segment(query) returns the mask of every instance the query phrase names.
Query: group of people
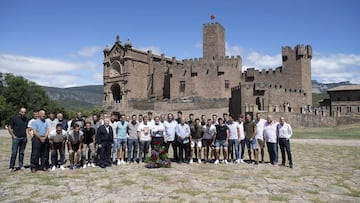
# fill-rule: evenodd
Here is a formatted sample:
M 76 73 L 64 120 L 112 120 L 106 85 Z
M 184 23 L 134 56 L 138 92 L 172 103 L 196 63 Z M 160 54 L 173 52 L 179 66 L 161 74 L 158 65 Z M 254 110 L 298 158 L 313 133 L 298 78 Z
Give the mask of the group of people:
M 145 115 L 132 115 L 131 117 L 114 112 L 109 116 L 105 113 L 102 117 L 97 114 L 88 119 L 83 118 L 81 112 L 77 112 L 76 117 L 69 121 L 65 120 L 62 113 L 49 113 L 47 119 L 45 110 L 34 111 L 31 119 L 26 118 L 26 108 L 20 108 L 19 113 L 12 118 L 7 128 L 12 138 L 12 151 L 9 170 L 14 171 L 17 154 L 19 154 L 19 169 L 24 169 L 24 153 L 27 142 L 27 137 L 31 137 L 32 145 L 30 163 L 31 173 L 40 170 L 55 170 L 59 168 L 64 171 L 66 162 L 65 153 L 66 147 L 68 152 L 69 169 L 92 167 L 98 166 L 103 168 L 113 165 L 144 162 L 151 149 L 153 149 L 158 145 L 163 146 L 167 152 L 172 148 L 172 161 L 179 163 L 212 163 L 217 164 L 222 163 L 226 164 L 230 162 L 239 163 L 244 163 L 244 152 L 247 147 L 249 160 L 246 162 L 257 164 L 264 162 L 264 150 L 266 144 L 271 164 L 278 166 L 278 148 L 280 148 L 282 159 L 281 165 L 285 165 L 286 158 L 285 153 L 286 151 L 290 169 L 293 167 L 290 145 L 290 138 L 292 134 L 291 126 L 285 122 L 285 118 L 281 117 L 278 123 L 269 115 L 266 120 L 261 118 L 261 114 L 257 112 L 255 120 L 249 114 L 236 118 L 232 115 L 225 113 L 219 118 L 214 114 L 208 120 L 204 114 L 200 119 L 191 114 L 186 118 L 181 111 L 177 112 L 177 118 L 171 113 L 153 117 L 152 111 Z

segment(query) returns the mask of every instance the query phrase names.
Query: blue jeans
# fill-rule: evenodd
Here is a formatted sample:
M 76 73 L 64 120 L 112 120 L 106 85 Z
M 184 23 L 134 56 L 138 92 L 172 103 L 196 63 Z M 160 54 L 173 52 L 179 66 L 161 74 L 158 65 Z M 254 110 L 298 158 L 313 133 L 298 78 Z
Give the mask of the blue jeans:
M 240 159 L 239 158 L 239 144 L 238 139 L 229 139 L 229 143 L 228 144 L 229 149 L 228 160 L 231 156 L 232 161 L 233 159 L 233 151 L 235 147 L 235 152 L 236 160 Z
M 8 168 L 14 169 L 15 165 L 15 164 L 17 153 L 19 153 L 19 166 L 20 168 L 23 167 L 24 153 L 26 147 L 27 141 L 27 137 L 14 137 L 16 138 L 12 138 L 12 151 L 10 161 L 10 167 Z
M 267 146 L 270 159 L 270 163 L 272 164 L 276 164 L 278 161 L 278 152 L 277 143 L 273 143 L 267 142 Z
M 241 145 L 241 153 L 240 156 L 242 160 L 244 155 L 245 149 L 245 142 L 246 142 L 244 138 L 243 140 L 241 140 L 239 144 L 240 145 L 239 148 Z
M 128 149 L 127 153 L 127 157 L 128 161 L 136 161 L 137 157 L 138 150 L 139 144 L 139 143 L 138 139 L 128 139 L 127 142 L 127 149 Z M 131 156 L 132 155 L 134 156 Z

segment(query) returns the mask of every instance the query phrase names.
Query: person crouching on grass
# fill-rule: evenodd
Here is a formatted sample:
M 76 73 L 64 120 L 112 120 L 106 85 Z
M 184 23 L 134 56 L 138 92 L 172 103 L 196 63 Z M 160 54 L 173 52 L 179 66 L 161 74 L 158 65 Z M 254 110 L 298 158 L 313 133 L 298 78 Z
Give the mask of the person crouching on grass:
M 80 126 L 77 124 L 75 124 L 73 130 L 69 132 L 68 141 L 69 156 L 70 164 L 70 170 L 73 170 L 75 167 L 79 168 L 79 161 L 81 154 L 81 150 L 83 147 L 83 133 L 84 132 L 80 131 Z
M 60 166 L 61 170 L 64 170 L 64 166 L 63 165 L 65 161 L 65 153 L 64 148 L 65 150 L 66 135 L 67 135 L 66 131 L 62 129 L 62 125 L 63 124 L 59 123 L 56 125 L 56 129 L 50 132 L 49 134 L 50 140 L 49 138 L 51 153 L 51 160 L 52 166 L 51 170 L 54 171 L 56 168 L 58 164 L 58 154 L 60 154 Z

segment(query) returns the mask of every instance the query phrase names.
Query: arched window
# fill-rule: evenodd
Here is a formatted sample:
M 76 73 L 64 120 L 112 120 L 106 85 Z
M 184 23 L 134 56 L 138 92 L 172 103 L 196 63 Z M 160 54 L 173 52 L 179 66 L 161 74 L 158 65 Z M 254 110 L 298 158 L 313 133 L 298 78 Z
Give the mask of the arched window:
M 120 102 L 122 98 L 121 89 L 119 84 L 114 84 L 111 86 L 111 90 L 113 97 L 113 98 L 115 102 L 116 103 L 120 103 Z
M 123 68 L 121 64 L 117 61 L 114 61 L 112 64 L 112 68 L 117 72 L 120 74 L 123 74 Z

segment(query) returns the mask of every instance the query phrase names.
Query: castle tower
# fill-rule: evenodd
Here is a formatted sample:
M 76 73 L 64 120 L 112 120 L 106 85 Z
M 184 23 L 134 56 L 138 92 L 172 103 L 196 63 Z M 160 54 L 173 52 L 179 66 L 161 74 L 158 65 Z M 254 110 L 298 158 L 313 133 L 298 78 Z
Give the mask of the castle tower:
M 312 48 L 310 45 L 303 46 L 305 45 L 296 45 L 293 50 L 291 47 L 282 47 L 282 56 L 283 72 L 285 76 L 284 80 L 288 84 L 284 84 L 289 88 L 292 88 L 298 90 L 303 90 L 306 95 L 307 99 L 307 104 L 312 106 L 312 93 L 311 70 Z
M 211 23 L 209 24 L 204 24 L 203 27 L 203 58 L 215 58 L 223 56 L 225 56 L 225 30 L 223 26 L 221 24 L 217 23 Z

